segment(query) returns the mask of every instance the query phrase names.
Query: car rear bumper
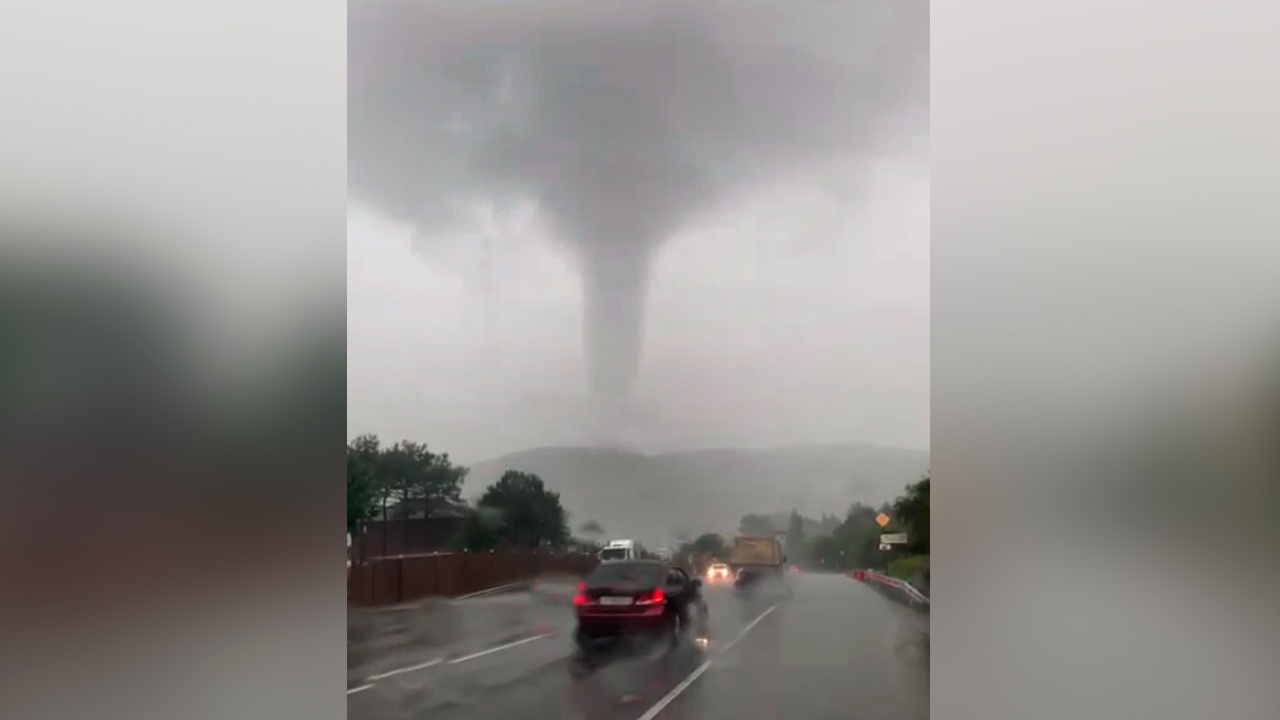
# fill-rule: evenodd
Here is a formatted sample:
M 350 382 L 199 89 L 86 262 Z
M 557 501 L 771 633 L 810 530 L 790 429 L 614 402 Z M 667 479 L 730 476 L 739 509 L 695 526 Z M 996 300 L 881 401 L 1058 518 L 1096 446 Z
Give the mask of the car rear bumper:
M 640 635 L 656 635 L 662 633 L 666 626 L 666 613 L 644 615 L 593 615 L 585 614 L 578 617 L 578 633 L 592 638 Z

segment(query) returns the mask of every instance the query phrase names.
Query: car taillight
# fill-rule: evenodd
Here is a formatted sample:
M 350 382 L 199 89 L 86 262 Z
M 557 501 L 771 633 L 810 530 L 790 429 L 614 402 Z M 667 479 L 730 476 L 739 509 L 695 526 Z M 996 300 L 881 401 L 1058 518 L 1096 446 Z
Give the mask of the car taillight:
M 588 599 L 585 592 L 586 588 L 586 584 L 585 581 L 579 581 L 578 588 L 573 600 L 575 606 L 587 605 Z
M 635 604 L 638 605 L 650 605 L 661 604 L 665 602 L 665 595 L 662 589 L 658 588 L 653 590 L 652 592 L 636 599 Z

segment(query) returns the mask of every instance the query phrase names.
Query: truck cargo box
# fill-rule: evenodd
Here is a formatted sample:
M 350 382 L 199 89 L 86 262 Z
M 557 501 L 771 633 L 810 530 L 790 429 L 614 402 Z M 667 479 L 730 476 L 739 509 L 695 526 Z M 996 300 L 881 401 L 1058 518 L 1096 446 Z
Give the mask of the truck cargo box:
M 729 564 L 736 566 L 780 566 L 783 562 L 783 555 L 781 545 L 776 538 L 769 536 L 739 536 L 734 538 L 734 542 Z

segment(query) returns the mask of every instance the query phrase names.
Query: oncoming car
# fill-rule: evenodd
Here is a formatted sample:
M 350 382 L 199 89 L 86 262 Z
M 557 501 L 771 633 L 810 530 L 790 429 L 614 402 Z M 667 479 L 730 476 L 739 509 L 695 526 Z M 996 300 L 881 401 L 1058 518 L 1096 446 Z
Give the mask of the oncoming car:
M 707 576 L 708 582 L 713 583 L 723 581 L 728 581 L 733 579 L 733 574 L 729 566 L 725 563 L 715 563 L 710 565 L 707 571 Z
M 700 592 L 701 580 L 691 577 L 681 569 L 656 560 L 602 562 L 579 586 L 574 602 L 577 625 L 574 641 L 582 653 L 595 651 L 598 641 L 634 637 L 667 640 L 674 646 L 689 639 L 702 646 L 708 638 L 707 606 Z

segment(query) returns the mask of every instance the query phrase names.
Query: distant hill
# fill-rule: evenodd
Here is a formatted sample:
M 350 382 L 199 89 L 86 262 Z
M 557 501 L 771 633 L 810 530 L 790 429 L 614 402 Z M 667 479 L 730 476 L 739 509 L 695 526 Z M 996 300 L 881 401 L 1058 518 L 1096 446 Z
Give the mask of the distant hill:
M 892 499 L 929 468 L 929 452 L 861 444 L 786 447 L 766 450 L 714 449 L 652 455 L 613 447 L 546 447 L 522 451 L 472 465 L 464 487 L 464 496 L 476 497 L 507 470 L 519 470 L 539 474 L 552 490 L 558 491 L 575 524 L 590 519 L 600 522 L 609 537 L 628 537 L 653 545 L 666 543 L 681 535 L 692 537 L 705 531 L 733 533 L 742 514 L 784 512 L 794 507 L 811 518 L 828 512 L 842 516 L 854 501 L 875 504 Z

